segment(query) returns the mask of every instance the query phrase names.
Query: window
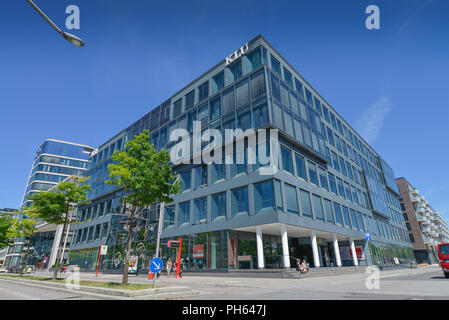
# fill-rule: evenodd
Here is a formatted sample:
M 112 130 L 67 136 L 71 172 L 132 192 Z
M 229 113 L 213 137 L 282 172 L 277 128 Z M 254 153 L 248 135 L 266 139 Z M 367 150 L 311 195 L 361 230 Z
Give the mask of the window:
M 228 82 L 229 84 L 239 79 L 242 75 L 242 66 L 241 59 L 239 59 L 239 60 L 233 63 L 228 69 L 229 70 L 228 77 Z
M 321 105 L 318 99 L 316 98 L 314 98 L 315 106 L 316 109 L 321 116 Z
M 251 72 L 259 66 L 261 65 L 261 54 L 260 47 L 245 56 L 247 60 L 246 63 L 246 67 L 247 73 Z
M 221 164 L 218 164 L 214 162 L 212 165 L 212 183 L 213 183 L 217 182 L 226 178 L 226 167 L 224 159 L 222 159 Z
M 233 217 L 240 215 L 245 214 L 247 215 L 249 211 L 248 206 L 249 202 L 248 201 L 248 187 L 245 186 L 245 187 L 234 189 L 231 192 L 232 197 L 231 200 L 231 213 L 232 217 Z
M 305 165 L 305 161 L 303 157 L 295 153 L 296 162 L 296 166 L 297 176 L 307 181 L 307 177 Z
M 329 223 L 334 223 L 334 218 L 332 210 L 332 205 L 330 200 L 324 199 L 323 198 L 324 204 L 324 209 L 326 217 L 326 221 Z
M 205 223 L 207 219 L 207 197 L 205 197 L 198 199 L 194 200 L 194 224 L 196 224 Z
M 224 87 L 224 73 L 223 71 L 221 72 L 212 78 L 212 94 L 215 93 L 220 90 Z
M 326 175 L 326 171 L 320 167 L 318 167 L 318 170 L 320 182 L 321 187 L 326 190 L 329 191 L 329 189 Z
M 296 188 L 293 186 L 285 183 L 284 188 L 286 197 L 287 207 L 287 212 L 295 214 L 299 214 L 298 201 L 297 197 Z
M 295 84 L 296 90 L 299 94 L 300 96 L 304 98 L 303 87 L 303 86 L 296 78 L 295 80 Z
M 332 160 L 332 164 L 334 169 L 339 172 L 340 170 L 339 165 L 338 158 L 335 152 L 332 151 L 331 154 Z
M 342 180 L 339 178 L 337 178 L 337 182 L 338 192 L 341 197 L 346 199 L 345 194 L 345 193 Z
M 244 131 L 247 129 L 251 128 L 251 117 L 250 106 L 243 108 L 243 110 L 239 110 L 237 116 L 237 127 L 241 129 Z
M 340 157 L 339 156 L 340 166 L 341 172 L 344 176 L 348 176 L 347 175 L 345 164 L 345 161 Z
M 237 108 L 245 105 L 250 102 L 249 93 L 249 80 L 248 78 L 236 84 L 236 92 Z
M 309 105 L 313 106 L 313 104 L 312 95 L 310 91 L 306 88 L 305 90 L 306 94 L 306 100 Z
M 221 115 L 221 103 L 220 96 L 218 96 L 216 97 L 210 101 L 211 110 L 210 115 L 210 120 L 213 120 L 217 118 Z M 201 120 L 200 114 L 199 116 L 200 120 Z M 201 112 L 201 109 L 200 110 Z
M 190 190 L 191 188 L 191 171 L 189 170 L 187 171 L 183 171 L 185 172 L 180 173 L 180 177 L 182 182 L 181 189 L 183 191 Z
M 95 234 L 94 239 L 96 240 L 100 238 L 101 232 L 101 224 L 97 224 L 95 227 Z
M 342 206 L 343 212 L 344 221 L 344 225 L 350 228 L 351 228 L 350 218 L 349 213 L 349 211 L 347 207 Z
M 180 226 L 187 223 L 188 224 L 190 220 L 190 201 L 185 201 L 187 202 L 180 203 L 179 206 L 178 225 L 179 226 Z
M 202 165 L 195 168 L 195 188 L 197 188 L 202 185 L 206 185 L 207 183 L 207 165 Z
M 256 213 L 264 211 L 274 210 L 274 196 L 273 181 L 269 180 L 261 183 L 254 184 L 254 197 L 255 209 Z
M 291 107 L 289 100 L 289 92 L 287 86 L 282 82 L 280 82 L 281 102 L 282 105 L 286 107 L 287 107 L 290 111 Z
M 293 87 L 293 83 L 292 74 L 284 67 L 283 66 L 284 76 L 284 80 L 292 87 Z
M 279 80 L 272 72 L 271 75 L 271 91 L 272 95 L 277 101 L 281 101 L 280 93 L 280 89 Z
M 310 161 L 307 161 L 308 170 L 310 182 L 318 186 L 318 179 L 317 174 L 316 167 L 314 163 Z
M 280 63 L 276 58 L 271 55 L 271 66 L 273 71 L 280 77 L 281 77 L 281 67 Z
M 321 199 L 319 196 L 312 194 L 312 198 L 313 208 L 315 215 L 315 219 L 319 220 L 324 221 L 324 214 L 322 206 Z
M 333 146 L 335 146 L 334 138 L 332 130 L 329 128 L 327 128 L 327 134 L 329 143 Z
M 347 161 L 346 163 L 347 173 L 349 178 L 352 180 L 354 180 L 354 179 L 351 166 Z
M 343 221 L 342 217 L 341 208 L 339 204 L 335 203 L 334 204 L 334 210 L 336 219 L 336 223 L 342 225 L 343 225 Z
M 204 99 L 208 97 L 209 93 L 209 83 L 207 80 L 206 82 L 199 86 L 198 89 L 198 101 L 202 101 Z
M 164 222 L 163 228 L 164 230 L 168 227 L 174 225 L 175 219 L 175 211 L 173 206 L 167 206 L 166 208 L 165 206 L 164 218 L 163 222 Z
M 409 233 L 410 242 L 412 243 L 416 242 L 415 241 L 413 234 Z
M 264 124 L 268 123 L 268 109 L 266 104 L 264 104 L 254 108 L 253 112 L 254 118 L 254 125 L 255 129 L 259 128 L 260 127 Z
M 282 211 L 284 210 L 283 205 L 282 192 L 281 188 L 281 184 L 279 180 L 274 180 L 275 195 L 276 209 L 280 211 Z
M 292 158 L 291 150 L 286 148 L 283 146 L 281 146 L 281 153 L 283 170 L 288 172 L 294 175 L 293 163 Z
M 350 212 L 352 224 L 352 228 L 357 230 L 358 228 L 356 214 L 354 210 L 352 209 L 350 209 Z
M 233 111 L 235 108 L 235 101 L 234 88 L 232 87 L 223 92 L 223 99 L 222 104 L 223 102 L 222 109 L 222 114 L 224 115 L 228 113 Z
M 173 118 L 177 116 L 181 113 L 182 105 L 182 98 L 178 100 L 174 103 L 173 110 Z
M 251 78 L 251 90 L 252 98 L 253 100 L 258 97 L 266 93 L 265 78 L 265 74 L 263 69 L 250 76 L 252 77 Z
M 219 217 L 226 217 L 226 192 L 216 194 L 212 195 L 212 203 L 211 220 L 213 221 Z
M 104 202 L 99 205 L 98 213 L 98 217 L 99 217 L 103 216 L 104 212 L 105 204 Z
M 208 118 L 209 114 L 208 104 L 206 104 L 204 105 L 199 107 L 198 112 L 198 120 L 201 121 Z M 218 117 L 220 114 L 220 99 L 218 96 Z M 192 121 L 196 120 L 196 117 L 192 115 L 191 119 Z M 217 117 L 217 115 L 213 115 L 216 117 Z M 217 112 L 216 110 L 213 111 Z M 216 105 L 213 106 L 216 107 Z
M 195 91 L 193 90 L 185 96 L 185 110 L 187 110 L 194 106 L 195 98 Z
M 337 195 L 337 189 L 336 185 L 335 176 L 332 174 L 328 173 L 329 178 L 330 190 L 332 192 Z
M 309 192 L 300 189 L 300 200 L 302 212 L 302 215 L 308 217 L 312 218 L 313 217 L 312 212 L 310 201 L 310 199 Z
M 272 106 L 272 111 L 273 121 L 276 126 L 282 130 L 284 130 L 283 120 L 282 115 L 282 109 L 278 104 L 273 101 Z
M 360 212 L 355 213 L 357 214 L 357 218 L 359 230 L 364 231 L 366 230 L 362 217 L 362 216 Z

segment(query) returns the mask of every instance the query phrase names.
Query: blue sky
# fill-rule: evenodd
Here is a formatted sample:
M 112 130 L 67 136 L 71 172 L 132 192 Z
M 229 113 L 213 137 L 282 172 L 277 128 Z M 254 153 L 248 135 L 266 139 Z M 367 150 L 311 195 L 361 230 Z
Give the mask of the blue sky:
M 133 122 L 253 37 L 261 33 L 355 129 L 359 129 L 363 136 L 394 169 L 396 176 L 404 176 L 427 198 L 433 207 L 449 218 L 449 174 L 440 163 L 449 157 L 448 142 L 449 42 L 449 2 L 444 0 L 372 1 L 357 0 L 335 1 L 182 1 L 34 0 L 63 30 L 74 33 L 86 42 L 86 47 L 77 48 L 64 41 L 24 0 L 2 1 L 0 25 L 0 114 L 1 120 L 0 207 L 17 207 L 20 203 L 37 146 L 47 137 L 97 146 Z M 78 5 L 81 11 L 81 29 L 70 31 L 65 28 L 66 8 L 70 4 Z M 380 30 L 366 30 L 365 25 L 365 9 L 370 3 L 380 7 Z

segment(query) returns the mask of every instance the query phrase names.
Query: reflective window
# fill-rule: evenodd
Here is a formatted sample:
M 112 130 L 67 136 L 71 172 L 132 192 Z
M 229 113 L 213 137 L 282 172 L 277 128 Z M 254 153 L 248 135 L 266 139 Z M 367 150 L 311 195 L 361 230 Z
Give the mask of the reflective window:
M 305 161 L 303 157 L 295 153 L 296 166 L 297 176 L 302 178 L 307 181 L 307 175 L 305 165 Z
M 228 82 L 229 84 L 239 79 L 242 75 L 242 64 L 241 59 L 239 59 L 231 65 L 229 66 L 228 71 L 229 69 L 228 76 Z
M 173 109 L 173 117 L 174 117 L 178 116 L 181 112 L 182 106 L 182 99 L 177 100 L 174 104 Z
M 245 186 L 245 187 L 234 189 L 231 192 L 232 197 L 231 200 L 231 213 L 232 217 L 243 214 L 247 215 L 249 211 L 248 204 L 249 203 L 248 198 L 248 187 Z
M 310 200 L 309 192 L 300 189 L 300 199 L 302 214 L 304 216 L 312 218 L 312 211 L 311 207 Z
M 236 93 L 237 107 L 240 107 L 245 105 L 250 102 L 249 93 L 249 80 L 248 78 L 236 84 Z
M 203 198 L 197 199 L 194 200 L 194 224 L 205 223 L 207 218 L 207 199 L 208 198 L 204 197 Z
M 247 73 L 248 73 L 255 69 L 259 66 L 261 65 L 261 54 L 260 47 L 250 53 L 246 55 L 246 60 L 247 58 L 246 65 Z
M 323 199 L 324 203 L 324 209 L 326 217 L 326 221 L 329 223 L 334 223 L 334 217 L 333 215 L 331 201 L 327 200 L 328 199 Z
M 189 223 L 190 219 L 190 201 L 185 201 L 187 202 L 180 203 L 179 206 L 178 222 L 178 226 L 180 226 L 185 223 Z
M 223 92 L 223 99 L 222 114 L 224 115 L 230 112 L 234 111 L 235 107 L 235 101 L 234 88 L 232 87 Z
M 321 199 L 319 196 L 312 194 L 312 198 L 313 208 L 315 215 L 315 219 L 319 219 L 318 220 L 324 221 L 324 214 L 322 206 Z
M 339 178 L 337 178 L 337 182 L 338 192 L 341 197 L 345 198 L 345 194 L 342 180 Z
M 344 225 L 350 228 L 351 228 L 350 218 L 349 213 L 349 211 L 347 207 L 342 206 L 344 222 Z
M 209 93 L 209 83 L 207 80 L 206 82 L 199 86 L 198 89 L 198 101 L 202 101 L 204 99 L 208 97 Z
M 330 191 L 337 195 L 337 189 L 336 185 L 335 176 L 333 174 L 329 173 L 328 173 L 330 189 Z
M 292 74 L 284 67 L 283 66 L 284 75 L 284 79 L 292 88 L 293 86 L 293 81 Z
M 251 78 L 251 90 L 252 98 L 253 100 L 258 97 L 266 93 L 265 78 L 265 74 L 263 69 L 250 76 L 252 77 Z
M 320 182 L 321 187 L 326 190 L 329 191 L 329 189 L 326 175 L 326 171 L 320 167 L 318 167 L 318 170 Z
M 295 214 L 299 214 L 298 202 L 297 197 L 296 188 L 293 186 L 285 183 L 284 188 L 286 197 L 287 207 L 287 212 L 289 212 Z
M 212 202 L 211 219 L 213 222 L 216 218 L 221 217 L 226 217 L 226 192 L 216 194 L 212 195 Z
M 294 175 L 293 163 L 292 158 L 291 150 L 283 146 L 281 146 L 281 153 L 283 170 L 288 172 Z
M 268 108 L 266 104 L 264 104 L 254 108 L 253 112 L 254 116 L 254 128 L 256 129 L 263 125 L 264 124 L 268 123 L 269 119 L 268 118 Z
M 269 180 L 261 183 L 254 184 L 254 196 L 255 212 L 258 213 L 264 211 L 274 210 L 275 201 L 274 200 L 274 192 L 273 181 Z
M 307 161 L 308 170 L 310 182 L 318 186 L 318 179 L 317 175 L 316 166 L 313 162 L 309 161 Z
M 350 212 L 352 224 L 352 228 L 354 229 L 358 229 L 357 222 L 357 220 L 355 212 L 353 209 L 350 209 Z
M 217 118 L 221 115 L 221 102 L 219 94 L 218 96 L 211 100 L 210 103 L 211 110 L 210 115 L 210 120 L 213 120 Z M 200 116 L 201 108 L 199 111 L 199 118 Z M 201 121 L 201 118 L 200 119 Z
M 224 87 L 224 73 L 223 71 L 221 72 L 212 78 L 212 94 L 215 93 L 220 90 Z
M 343 220 L 342 216 L 341 209 L 340 205 L 336 203 L 333 203 L 334 207 L 334 211 L 337 225 L 338 224 L 343 225 Z
M 195 100 L 195 92 L 193 89 L 192 91 L 188 93 L 185 97 L 185 110 L 187 110 L 194 106 Z
M 191 171 L 189 170 L 187 171 L 183 171 L 185 172 L 180 173 L 180 177 L 182 182 L 181 189 L 183 191 L 190 190 L 191 188 Z
M 271 67 L 274 72 L 280 77 L 281 77 L 281 67 L 280 63 L 275 57 L 271 55 Z

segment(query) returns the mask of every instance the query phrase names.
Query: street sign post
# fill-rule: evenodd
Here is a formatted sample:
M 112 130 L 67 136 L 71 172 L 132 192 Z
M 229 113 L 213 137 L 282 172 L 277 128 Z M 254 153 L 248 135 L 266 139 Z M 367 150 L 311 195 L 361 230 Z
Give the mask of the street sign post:
M 152 259 L 150 263 L 150 270 L 152 274 L 156 274 L 161 271 L 161 270 L 163 266 L 163 261 L 160 257 L 156 257 Z M 155 278 L 157 277 L 153 277 L 153 281 L 152 286 L 154 289 Z

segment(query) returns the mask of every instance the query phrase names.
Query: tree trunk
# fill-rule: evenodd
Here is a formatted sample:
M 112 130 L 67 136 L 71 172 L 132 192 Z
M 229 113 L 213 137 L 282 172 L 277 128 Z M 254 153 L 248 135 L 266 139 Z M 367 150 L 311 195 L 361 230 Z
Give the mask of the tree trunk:
M 122 285 L 127 285 L 128 283 L 128 275 L 129 267 L 128 265 L 129 261 L 129 257 L 131 248 L 133 223 L 135 207 L 136 206 L 132 206 L 129 223 L 128 224 L 128 236 L 127 243 L 125 247 L 125 253 L 123 269 Z
M 25 256 L 24 259 L 24 263 L 22 261 L 22 268 L 20 270 L 19 276 L 22 277 L 23 275 L 23 264 L 25 264 L 25 268 L 26 266 L 27 258 L 29 254 L 30 246 L 32 240 L 32 236 L 35 234 L 33 233 L 30 238 L 30 240 L 27 247 L 27 251 Z
M 66 217 L 64 221 L 61 238 L 57 246 L 56 257 L 54 274 L 53 275 L 53 280 L 56 280 L 57 278 L 58 269 L 59 261 L 59 249 L 61 245 L 61 242 L 64 241 L 64 235 L 66 227 L 68 221 L 68 211 L 66 214 Z M 69 211 L 71 209 L 67 210 Z

